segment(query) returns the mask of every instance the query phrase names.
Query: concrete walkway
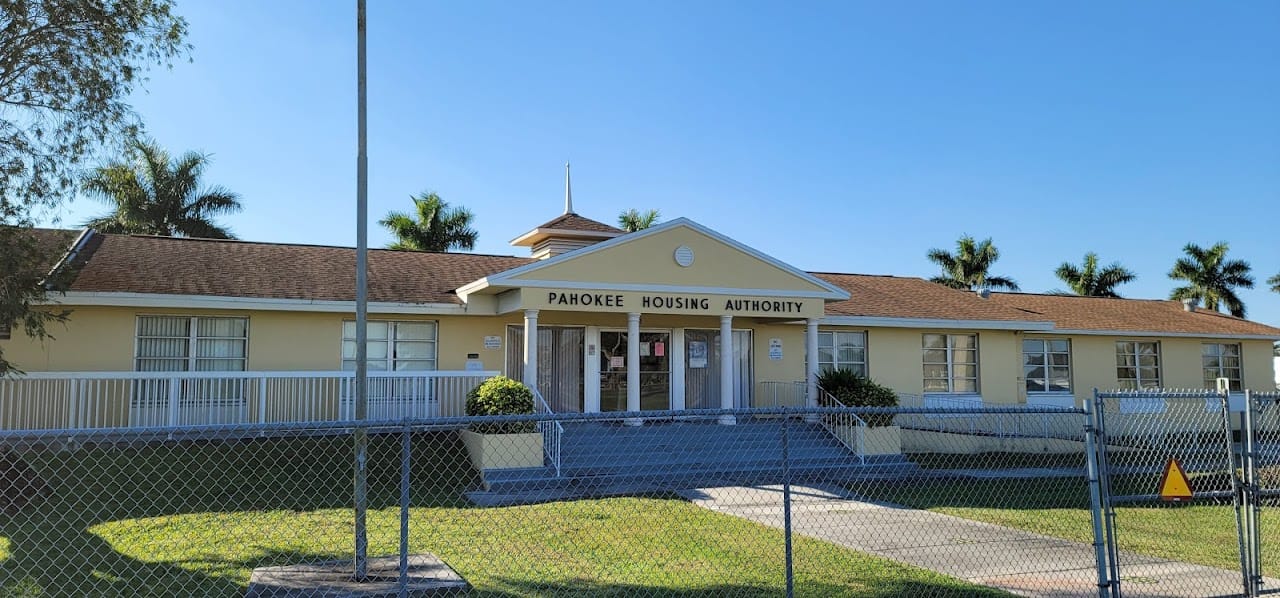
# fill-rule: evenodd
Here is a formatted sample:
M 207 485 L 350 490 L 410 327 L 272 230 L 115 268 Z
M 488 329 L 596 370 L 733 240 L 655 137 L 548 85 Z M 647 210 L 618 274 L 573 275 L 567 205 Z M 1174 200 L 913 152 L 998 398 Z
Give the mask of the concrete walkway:
M 980 522 L 888 504 L 868 502 L 830 490 L 793 486 L 792 514 L 793 532 L 1026 597 L 1081 597 L 1098 595 L 1094 551 L 1092 546 Z M 1121 552 L 1123 595 L 1139 597 L 1197 597 L 1242 594 L 1242 576 L 1237 572 Z M 685 491 L 681 494 L 698 506 L 776 527 L 783 528 L 781 486 L 712 488 Z M 1265 588 L 1280 588 L 1280 581 L 1267 578 Z

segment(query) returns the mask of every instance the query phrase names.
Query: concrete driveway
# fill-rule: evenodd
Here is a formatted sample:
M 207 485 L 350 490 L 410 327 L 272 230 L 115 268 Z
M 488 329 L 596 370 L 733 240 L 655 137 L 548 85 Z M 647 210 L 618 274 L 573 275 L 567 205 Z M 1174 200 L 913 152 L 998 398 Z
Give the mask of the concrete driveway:
M 792 519 L 794 532 L 946 575 L 1024 596 L 1047 597 L 1098 596 L 1094 550 L 1092 546 L 971 520 L 888 504 L 868 502 L 834 490 L 793 486 Z M 1241 594 L 1243 580 L 1239 572 L 1121 552 L 1123 595 L 1139 597 L 1197 597 Z M 782 529 L 783 525 L 782 487 L 776 486 L 694 489 L 681 494 L 698 506 Z M 1280 581 L 1267 578 L 1265 588 L 1280 588 Z

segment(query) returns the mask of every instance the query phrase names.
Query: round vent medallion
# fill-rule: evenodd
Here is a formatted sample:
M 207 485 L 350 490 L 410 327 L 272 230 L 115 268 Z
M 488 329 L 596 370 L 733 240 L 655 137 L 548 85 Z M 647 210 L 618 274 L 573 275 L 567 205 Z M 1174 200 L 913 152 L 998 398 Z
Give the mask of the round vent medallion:
M 692 249 L 682 244 L 681 246 L 677 247 L 674 253 L 675 262 L 682 267 L 688 267 L 692 265 L 694 261 L 694 253 Z

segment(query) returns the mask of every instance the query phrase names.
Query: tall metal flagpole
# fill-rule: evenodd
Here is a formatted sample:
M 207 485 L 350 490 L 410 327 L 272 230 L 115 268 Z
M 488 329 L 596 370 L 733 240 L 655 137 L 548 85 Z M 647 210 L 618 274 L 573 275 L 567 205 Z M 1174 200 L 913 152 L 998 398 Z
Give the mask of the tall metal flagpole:
M 366 0 L 357 0 L 358 122 L 356 292 L 356 364 L 354 386 L 355 405 L 354 416 L 358 423 L 354 431 L 355 470 L 354 475 L 355 537 L 354 578 L 361 581 L 367 577 L 367 532 L 366 523 L 367 501 L 367 452 L 368 446 L 367 429 L 362 425 L 367 416 L 367 184 L 366 61 Z

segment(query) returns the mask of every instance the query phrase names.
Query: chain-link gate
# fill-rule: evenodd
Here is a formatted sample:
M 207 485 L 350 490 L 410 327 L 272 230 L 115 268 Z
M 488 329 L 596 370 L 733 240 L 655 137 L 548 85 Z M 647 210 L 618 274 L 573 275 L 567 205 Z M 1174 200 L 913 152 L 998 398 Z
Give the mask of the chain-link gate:
M 1094 513 L 1099 552 L 1099 596 L 1255 596 L 1280 592 L 1280 582 L 1267 576 L 1266 529 L 1271 513 L 1263 513 L 1280 499 L 1280 480 L 1275 479 L 1280 468 L 1280 411 L 1274 394 L 1230 393 L 1225 390 L 1095 392 L 1091 413 L 1100 508 Z M 1195 553 L 1195 564 L 1171 557 Z

